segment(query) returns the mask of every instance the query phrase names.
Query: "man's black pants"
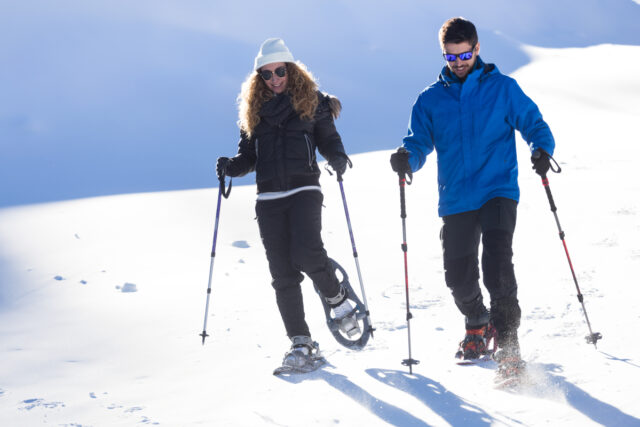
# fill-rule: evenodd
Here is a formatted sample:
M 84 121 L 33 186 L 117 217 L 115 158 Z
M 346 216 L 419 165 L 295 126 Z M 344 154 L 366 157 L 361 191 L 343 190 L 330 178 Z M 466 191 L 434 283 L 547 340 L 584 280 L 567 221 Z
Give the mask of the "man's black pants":
M 517 287 L 512 260 L 512 241 L 516 223 L 517 201 L 504 198 L 494 198 L 485 203 L 480 209 L 443 217 L 443 223 L 441 234 L 446 284 L 450 289 L 457 307 L 465 316 L 466 328 L 471 329 L 484 325 L 490 320 L 496 328 L 500 339 L 515 334 L 519 325 L 521 313 L 517 298 Z M 482 261 L 483 283 L 489 293 L 491 304 L 491 311 L 489 315 L 484 304 L 479 282 L 478 253 L 480 238 L 483 244 Z

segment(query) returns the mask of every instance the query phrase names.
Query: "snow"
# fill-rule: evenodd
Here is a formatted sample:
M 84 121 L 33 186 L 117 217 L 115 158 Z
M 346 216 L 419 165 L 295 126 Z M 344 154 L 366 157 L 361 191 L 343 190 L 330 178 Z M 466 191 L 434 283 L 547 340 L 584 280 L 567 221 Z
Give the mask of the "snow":
M 234 186 L 230 198 L 222 201 L 206 341 L 201 337 L 218 189 L 128 194 L 0 209 L 0 426 L 193 425 L 248 426 L 368 425 L 375 426 L 595 425 L 640 426 L 636 392 L 640 366 L 635 332 L 640 321 L 640 292 L 636 283 L 640 266 L 640 182 L 636 165 L 640 151 L 635 123 L 640 115 L 640 47 L 605 44 L 578 48 L 522 47 L 533 61 L 511 73 L 540 107 L 557 139 L 556 157 L 564 172 L 550 176 L 550 185 L 593 329 L 604 336 L 596 349 L 583 340 L 588 331 L 556 226 L 539 178 L 529 169 L 526 144 L 519 139 L 521 199 L 513 252 L 523 316 L 520 331 L 522 350 L 536 384 L 517 393 L 492 389 L 493 365 L 460 367 L 451 358 L 463 333 L 463 322 L 444 283 L 439 243 L 434 158 L 415 177 L 406 194 L 411 320 L 412 356 L 420 361 L 411 374 L 400 362 L 408 356 L 402 240 L 397 177 L 391 171 L 387 160 L 395 142 L 386 150 L 353 155 L 354 168 L 345 175 L 344 187 L 376 336 L 359 352 L 339 347 L 325 326 L 323 311 L 308 279 L 303 283 L 308 323 L 330 364 L 316 373 L 286 379 L 271 375 L 289 345 L 276 307 L 263 249 L 254 218 L 255 186 Z M 359 286 L 339 189 L 334 177 L 322 174 L 325 202 L 323 235 L 328 253 L 345 267 L 356 290 Z

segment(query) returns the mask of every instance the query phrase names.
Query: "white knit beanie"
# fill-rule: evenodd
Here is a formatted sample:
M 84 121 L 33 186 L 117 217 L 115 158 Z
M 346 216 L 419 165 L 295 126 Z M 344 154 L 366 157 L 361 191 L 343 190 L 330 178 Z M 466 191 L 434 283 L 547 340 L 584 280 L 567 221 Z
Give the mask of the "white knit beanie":
M 294 62 L 293 56 L 281 38 L 269 38 L 263 42 L 259 52 L 255 59 L 254 66 L 254 70 L 258 70 L 263 66 L 271 63 L 282 62 Z

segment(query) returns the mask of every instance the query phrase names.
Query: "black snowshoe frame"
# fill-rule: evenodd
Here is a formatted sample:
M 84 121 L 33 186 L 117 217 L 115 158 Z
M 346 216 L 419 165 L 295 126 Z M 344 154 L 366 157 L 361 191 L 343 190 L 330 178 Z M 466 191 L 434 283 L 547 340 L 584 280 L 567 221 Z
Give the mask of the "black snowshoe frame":
M 360 325 L 361 333 L 358 337 L 347 337 L 340 331 L 339 324 L 331 314 L 332 308 L 320 292 L 314 285 L 314 287 L 319 296 L 323 306 L 328 327 L 332 334 L 339 344 L 353 350 L 360 350 L 364 348 L 373 332 L 365 305 L 360 299 L 352 287 L 349 281 L 348 275 L 344 269 L 334 260 L 329 257 L 335 272 L 339 271 L 342 278 L 340 284 L 347 290 L 347 299 L 351 300 L 355 306 L 354 310 L 356 314 L 356 318 Z

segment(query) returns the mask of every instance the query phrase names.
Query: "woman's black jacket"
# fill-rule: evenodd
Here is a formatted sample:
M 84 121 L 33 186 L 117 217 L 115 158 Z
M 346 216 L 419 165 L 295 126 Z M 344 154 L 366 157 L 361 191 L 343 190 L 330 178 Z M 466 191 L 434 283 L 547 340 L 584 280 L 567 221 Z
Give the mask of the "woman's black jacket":
M 281 94 L 264 103 L 259 113 L 261 120 L 252 133 L 250 138 L 242 131 L 237 155 L 232 158 L 227 168 L 227 175 L 232 176 L 241 176 L 256 170 L 257 193 L 285 191 L 304 186 L 319 185 L 320 170 L 316 160 L 316 147 L 324 158 L 330 162 L 338 156 L 346 156 L 342 142 L 334 124 L 334 118 L 339 114 L 340 106 L 338 99 L 317 91 L 318 105 L 313 120 L 303 120 L 294 110 L 288 94 Z

